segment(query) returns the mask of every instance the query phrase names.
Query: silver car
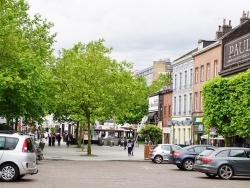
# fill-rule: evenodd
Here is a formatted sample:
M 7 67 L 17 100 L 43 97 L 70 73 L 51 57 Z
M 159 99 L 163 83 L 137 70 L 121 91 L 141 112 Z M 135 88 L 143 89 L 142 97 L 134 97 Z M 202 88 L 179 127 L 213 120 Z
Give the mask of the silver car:
M 12 181 L 23 178 L 26 174 L 35 174 L 39 171 L 38 170 L 36 166 L 36 155 L 34 149 L 34 145 L 32 139 L 27 135 L 22 135 L 17 133 L 11 134 L 0 133 L 0 180 L 3 181 L 7 182 Z
M 230 179 L 234 176 L 250 176 L 250 148 L 234 147 L 222 147 L 220 148 L 211 148 L 202 152 L 201 154 L 196 157 L 194 167 L 195 170 L 204 173 L 209 177 L 214 177 L 219 176 L 219 178 L 228 180 L 229 179 Z
M 155 163 L 162 163 L 164 161 L 168 161 L 169 155 L 174 151 L 181 149 L 181 147 L 177 145 L 171 144 L 159 144 L 155 146 L 149 151 L 149 158 Z

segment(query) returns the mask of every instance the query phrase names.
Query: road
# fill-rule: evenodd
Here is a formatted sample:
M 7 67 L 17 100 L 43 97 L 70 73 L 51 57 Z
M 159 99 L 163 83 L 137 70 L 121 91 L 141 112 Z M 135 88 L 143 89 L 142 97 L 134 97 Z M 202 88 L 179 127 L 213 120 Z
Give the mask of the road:
M 197 188 L 221 188 L 225 187 L 230 188 L 250 188 L 250 178 L 235 178 L 231 180 L 211 179 L 207 178 L 204 174 L 193 171 L 192 172 L 182 171 L 176 168 L 175 165 L 165 163 L 163 164 L 155 164 L 150 161 L 93 161 L 61 160 L 57 160 L 45 159 L 38 164 L 39 173 L 35 175 L 29 175 L 18 181 L 8 183 L 0 182 L 0 187 L 3 188 L 133 188 Z

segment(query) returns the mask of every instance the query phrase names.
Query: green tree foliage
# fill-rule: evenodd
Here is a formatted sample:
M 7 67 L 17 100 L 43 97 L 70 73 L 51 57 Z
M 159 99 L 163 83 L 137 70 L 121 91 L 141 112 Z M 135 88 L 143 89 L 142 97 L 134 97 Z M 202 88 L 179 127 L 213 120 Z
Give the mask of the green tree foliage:
M 133 81 L 133 86 L 132 86 L 134 94 L 135 95 L 131 96 L 130 103 L 132 103 L 132 105 L 125 114 L 125 112 L 124 112 L 118 115 L 117 119 L 116 119 L 118 123 L 122 123 L 126 122 L 132 124 L 136 124 L 141 121 L 142 117 L 146 115 L 148 112 L 148 87 L 147 87 L 145 78 L 142 76 L 137 76 Z
M 239 136 L 244 137 L 248 137 L 250 134 L 249 121 L 250 123 L 250 102 L 249 98 L 250 94 L 250 71 L 248 70 L 247 72 L 236 75 L 238 76 L 231 77 L 229 82 L 230 86 L 230 90 L 231 92 L 229 104 L 231 108 L 231 113 L 232 111 L 233 115 L 231 119 L 231 127 L 235 127 L 235 133 Z
M 139 132 L 139 134 L 143 135 L 141 136 L 148 139 L 152 141 L 154 143 L 152 144 L 157 144 L 162 138 L 162 130 L 156 126 L 151 124 L 146 124 L 148 125 L 143 126 Z
M 42 19 L 40 15 L 36 15 L 32 19 L 27 12 L 29 8 L 28 4 L 21 0 L 10 0 L 6 1 L 0 0 L 0 23 L 1 27 L 0 34 L 0 114 L 8 119 L 17 118 L 24 115 L 27 121 L 40 120 L 47 109 L 47 86 L 48 82 L 47 77 L 47 68 L 46 63 L 51 59 L 52 49 L 51 47 L 54 41 L 55 35 L 50 35 L 49 29 L 54 25 Z
M 250 103 L 249 99 L 250 89 L 250 71 L 248 71 L 234 76 L 229 78 L 224 78 L 218 77 L 211 80 L 205 83 L 203 87 L 203 95 L 204 119 L 205 127 L 209 133 L 210 127 L 214 126 L 217 130 L 217 134 L 222 135 L 225 137 L 229 137 L 237 135 L 243 137 L 247 137 L 250 133 L 250 129 L 248 125 L 250 118 Z
M 171 83 L 171 78 L 172 80 L 171 74 L 162 74 L 164 73 L 160 74 L 158 78 L 152 82 L 152 83 L 149 87 L 149 95 L 153 94 L 158 91 L 164 86 L 170 83 Z
M 112 49 L 107 48 L 103 44 L 104 40 L 93 41 L 87 44 L 78 43 L 70 50 L 63 49 L 60 56 L 55 63 L 54 72 L 54 80 L 56 92 L 57 93 L 55 101 L 60 101 L 54 105 L 58 106 L 70 114 L 78 114 L 85 118 L 88 131 L 88 154 L 91 154 L 91 136 L 90 138 L 91 123 L 97 119 L 106 118 L 112 118 L 122 113 L 126 113 L 133 107 L 133 103 L 137 93 L 134 91 L 135 83 L 131 69 L 132 67 L 131 63 L 123 62 L 119 63 L 109 57 L 108 54 L 110 54 Z
M 203 103 L 204 117 L 204 122 L 207 132 L 210 132 L 210 128 L 212 127 L 216 127 L 217 132 L 219 135 L 228 136 L 232 136 L 235 132 L 235 128 L 230 126 L 231 122 L 232 113 L 231 112 L 231 108 L 229 104 L 230 96 L 231 92 L 230 92 L 228 83 L 228 79 L 226 78 L 217 77 L 205 83 L 203 87 Z

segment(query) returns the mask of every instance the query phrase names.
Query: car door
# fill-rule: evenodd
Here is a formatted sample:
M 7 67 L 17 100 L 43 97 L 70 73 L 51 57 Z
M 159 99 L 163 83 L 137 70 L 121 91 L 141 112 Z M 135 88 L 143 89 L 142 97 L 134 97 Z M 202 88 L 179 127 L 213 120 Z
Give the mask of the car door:
M 168 159 L 171 149 L 170 145 L 162 145 L 162 151 L 163 149 L 162 155 L 164 160 L 168 160 Z
M 229 155 L 230 164 L 234 169 L 234 173 L 235 175 L 240 174 L 246 175 L 250 174 L 250 164 L 249 151 L 248 153 L 244 150 L 246 149 L 231 149 Z

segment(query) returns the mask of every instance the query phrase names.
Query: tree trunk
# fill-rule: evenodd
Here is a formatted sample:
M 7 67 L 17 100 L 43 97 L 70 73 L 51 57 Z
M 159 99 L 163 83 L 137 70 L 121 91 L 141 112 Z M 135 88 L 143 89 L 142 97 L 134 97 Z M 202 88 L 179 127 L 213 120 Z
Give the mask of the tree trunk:
M 88 155 L 91 155 L 91 137 L 90 124 L 90 118 L 88 115 L 87 119 L 88 133 L 88 147 L 87 151 Z

